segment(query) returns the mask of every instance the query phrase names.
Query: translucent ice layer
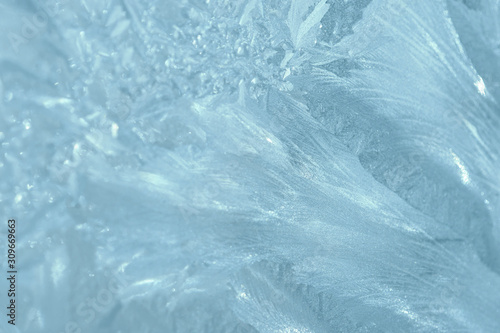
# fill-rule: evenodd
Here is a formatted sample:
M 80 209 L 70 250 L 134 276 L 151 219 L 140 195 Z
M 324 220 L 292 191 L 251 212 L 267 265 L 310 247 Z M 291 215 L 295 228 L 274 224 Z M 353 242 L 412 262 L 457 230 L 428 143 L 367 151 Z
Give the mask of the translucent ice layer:
M 0 0 L 0 209 L 3 220 L 14 216 L 18 222 L 18 316 L 15 328 L 1 320 L 0 332 L 298 332 L 500 332 L 500 3 L 496 0 L 134 0 L 26 1 Z M 1 228 L 2 274 L 7 270 L 5 231 Z M 0 279 L 3 305 L 8 281 Z

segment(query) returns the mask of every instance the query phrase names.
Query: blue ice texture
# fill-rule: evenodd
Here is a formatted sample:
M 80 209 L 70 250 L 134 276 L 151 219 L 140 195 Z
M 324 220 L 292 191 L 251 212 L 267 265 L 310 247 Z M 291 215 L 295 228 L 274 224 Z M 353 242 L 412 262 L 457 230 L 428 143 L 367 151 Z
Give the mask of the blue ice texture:
M 34 333 L 267 332 L 286 333 L 347 332 L 500 332 L 500 1 L 489 0 L 0 0 L 0 193 L 1 229 L 0 332 Z M 7 225 L 9 217 L 17 219 L 17 325 L 7 324 Z

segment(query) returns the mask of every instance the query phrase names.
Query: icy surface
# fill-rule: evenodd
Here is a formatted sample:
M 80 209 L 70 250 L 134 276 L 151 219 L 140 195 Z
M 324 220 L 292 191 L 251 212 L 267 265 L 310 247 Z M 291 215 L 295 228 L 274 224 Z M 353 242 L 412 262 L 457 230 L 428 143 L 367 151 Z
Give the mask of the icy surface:
M 18 321 L 15 329 L 2 318 L 0 332 L 430 332 L 500 332 L 500 3 L 496 0 L 205 0 L 136 0 L 26 1 L 0 0 L 0 205 L 2 220 L 14 216 L 18 221 L 19 280 Z M 2 273 L 7 269 L 2 244 Z M 8 287 L 2 278 L 1 293 Z

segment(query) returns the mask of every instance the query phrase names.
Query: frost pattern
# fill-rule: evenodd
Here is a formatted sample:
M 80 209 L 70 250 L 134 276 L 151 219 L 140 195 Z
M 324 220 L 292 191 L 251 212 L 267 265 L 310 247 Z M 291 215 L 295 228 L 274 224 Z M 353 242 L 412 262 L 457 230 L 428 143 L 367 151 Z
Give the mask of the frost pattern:
M 37 1 L 0 3 L 2 49 L 0 53 L 0 139 L 2 146 L 0 196 L 2 216 L 15 216 L 19 221 L 21 273 L 19 305 L 22 310 L 15 332 L 273 332 L 498 332 L 500 328 L 500 105 L 500 38 L 498 1 L 423 0 L 419 1 L 387 0 L 229 0 L 135 1 L 127 0 Z

